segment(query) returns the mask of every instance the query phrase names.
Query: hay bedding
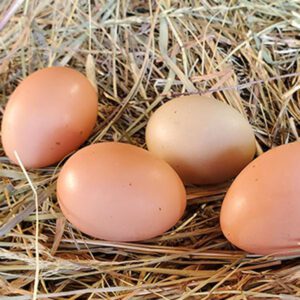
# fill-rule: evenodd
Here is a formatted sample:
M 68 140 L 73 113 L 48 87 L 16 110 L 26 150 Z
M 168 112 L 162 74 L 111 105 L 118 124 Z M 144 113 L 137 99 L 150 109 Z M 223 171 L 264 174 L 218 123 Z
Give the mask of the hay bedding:
M 68 65 L 86 73 L 99 89 L 99 117 L 97 126 L 87 144 L 107 140 L 124 141 L 144 147 L 144 129 L 151 112 L 174 95 L 211 92 L 220 100 L 228 103 L 247 116 L 255 131 L 259 153 L 277 145 L 298 139 L 299 118 L 300 30 L 300 2 L 296 0 L 247 0 L 180 0 L 174 1 L 84 0 L 30 0 L 1 0 L 0 5 L 1 20 L 0 25 L 0 95 L 2 112 L 9 96 L 21 79 L 35 70 L 50 65 Z M 172 299 L 298 299 L 300 295 L 300 274 L 299 257 L 289 258 L 256 257 L 240 251 L 229 244 L 221 234 L 218 221 L 220 206 L 228 185 L 188 188 L 189 205 L 184 217 L 177 226 L 162 236 L 143 243 L 117 243 L 100 241 L 81 234 L 63 218 L 55 197 L 55 182 L 61 165 L 28 172 L 31 184 L 20 168 L 10 164 L 1 149 L 0 216 L 0 299 Z M 36 200 L 31 185 L 37 192 Z M 38 214 L 34 211 L 38 201 Z

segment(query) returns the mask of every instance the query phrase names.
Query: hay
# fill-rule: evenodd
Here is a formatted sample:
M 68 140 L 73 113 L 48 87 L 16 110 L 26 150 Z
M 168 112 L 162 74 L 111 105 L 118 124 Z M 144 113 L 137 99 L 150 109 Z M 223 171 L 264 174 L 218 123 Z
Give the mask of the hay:
M 92 82 L 97 84 L 99 92 L 99 117 L 97 126 L 87 144 L 107 140 L 119 140 L 145 147 L 144 129 L 151 112 L 174 95 L 211 92 L 220 100 L 228 103 L 247 116 L 255 131 L 259 154 L 276 145 L 289 142 L 298 138 L 300 111 L 299 107 L 300 41 L 300 4 L 298 0 L 230 0 L 168 0 L 160 1 L 98 0 L 90 1 L 77 0 L 53 1 L 1 0 L 0 5 L 0 91 L 2 112 L 8 98 L 20 80 L 37 69 L 50 65 L 69 65 L 87 74 Z M 289 258 L 254 257 L 236 249 L 225 240 L 220 231 L 218 220 L 220 206 L 228 185 L 213 187 L 192 187 L 188 189 L 189 205 L 184 217 L 177 226 L 162 236 L 143 243 L 119 243 L 99 241 L 83 235 L 69 224 L 62 215 L 55 197 L 55 182 L 61 165 L 28 172 L 37 194 L 39 207 L 37 215 L 31 186 L 21 169 L 10 164 L 1 149 L 0 258 L 0 299 L 153 299 L 297 299 L 300 295 L 300 274 L 299 257 Z M 36 265 L 36 247 L 39 251 L 38 262 L 39 276 L 35 277 Z M 36 223 L 38 219 L 39 241 L 35 239 Z

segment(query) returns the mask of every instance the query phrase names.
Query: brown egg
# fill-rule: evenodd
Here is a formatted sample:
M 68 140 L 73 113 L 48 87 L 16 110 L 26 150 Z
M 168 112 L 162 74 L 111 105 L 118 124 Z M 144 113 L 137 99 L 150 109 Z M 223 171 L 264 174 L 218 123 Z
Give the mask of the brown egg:
M 248 122 L 235 110 L 231 107 L 211 97 L 194 95 L 195 96 L 186 96 L 173 99 L 162 106 L 152 115 L 147 126 L 146 133 L 146 141 L 149 150 L 169 163 L 186 183 L 201 184 L 211 184 L 223 182 L 237 175 L 254 157 L 256 148 L 254 134 Z
M 2 141 L 5 152 L 12 162 L 17 162 L 14 151 L 18 153 L 24 166 L 28 168 L 33 168 L 44 167 L 55 163 L 71 152 L 79 147 L 89 136 L 96 122 L 97 114 L 97 95 L 95 90 L 86 77 L 80 73 L 72 69 L 64 67 L 50 67 L 38 71 L 32 74 L 22 81 L 10 97 L 4 113 L 2 124 Z
M 162 106 L 152 115 L 147 126 L 146 133 L 146 141 L 149 150 L 169 163 L 178 173 L 185 183 L 200 184 L 211 184 L 223 182 L 237 175 L 253 158 L 256 150 L 254 134 L 248 122 L 238 112 L 228 105 L 216 100 L 210 96 L 195 96 L 186 96 L 173 99 Z
M 296 254 L 292 251 L 298 250 L 298 256 L 300 252 L 300 158 L 300 143 L 296 142 L 289 144 L 280 146 L 269 151 L 260 156 L 248 165 L 237 177 L 228 191 L 222 206 L 220 219 L 222 231 L 229 241 L 238 247 L 249 252 L 260 254 Z
M 145 150 L 131 145 L 111 142 L 91 145 L 80 150 L 69 159 L 60 172 L 57 185 L 57 194 L 60 206 L 65 216 L 72 224 L 85 233 L 97 238 L 114 241 L 138 241 L 152 238 L 163 233 L 175 225 L 184 212 L 186 204 L 186 198 L 184 186 L 176 172 L 166 163 Z

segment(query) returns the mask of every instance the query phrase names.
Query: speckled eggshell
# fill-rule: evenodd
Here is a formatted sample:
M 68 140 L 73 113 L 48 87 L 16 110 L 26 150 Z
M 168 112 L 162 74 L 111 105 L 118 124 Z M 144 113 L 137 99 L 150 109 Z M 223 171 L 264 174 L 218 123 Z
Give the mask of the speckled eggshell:
M 254 134 L 251 127 L 246 119 L 237 111 L 228 105 L 209 96 L 191 95 L 193 96 L 185 96 L 173 99 L 163 105 L 151 116 L 146 129 L 146 138 L 147 146 L 150 151 L 170 164 L 178 173 L 184 182 L 195 184 L 213 184 L 223 182 L 234 177 L 253 159 L 256 149 Z
M 12 94 L 7 104 L 4 114 L 2 124 L 2 143 L 6 154 L 12 162 L 18 163 L 14 152 L 17 152 L 23 164 L 27 168 L 36 168 L 48 166 L 57 162 L 65 156 L 80 146 L 89 136 L 96 122 L 97 114 L 97 95 L 95 90 L 87 78 L 77 71 L 70 68 L 62 67 L 49 67 L 35 72 L 22 81 Z
M 59 175 L 57 186 L 57 194 L 60 206 L 65 216 L 72 224 L 83 232 L 96 238 L 114 241 L 141 241 L 160 235 L 177 223 L 185 210 L 186 202 L 186 196 L 184 186 L 176 172 L 166 163 L 145 150 L 132 145 L 112 142 L 106 142 L 88 146 L 80 150 L 71 157 L 63 167 Z
M 263 154 L 249 164 L 234 181 L 227 193 L 222 205 L 220 221 L 222 230 L 227 239 L 236 246 L 246 251 L 257 254 L 296 254 L 295 249 L 300 253 L 300 142 L 293 143 L 279 146 Z

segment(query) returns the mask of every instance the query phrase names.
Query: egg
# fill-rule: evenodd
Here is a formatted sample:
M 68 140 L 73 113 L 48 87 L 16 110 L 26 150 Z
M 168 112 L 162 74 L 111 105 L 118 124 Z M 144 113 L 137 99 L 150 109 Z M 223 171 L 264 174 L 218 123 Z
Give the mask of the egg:
M 105 142 L 88 146 L 75 153 L 64 165 L 59 175 L 57 185 L 57 195 L 60 207 L 66 218 L 77 228 L 88 235 L 101 239 L 113 241 L 136 241 L 145 240 L 159 235 L 174 226 L 183 214 L 186 204 L 186 197 L 184 185 L 177 174 L 167 163 L 141 148 L 132 145 L 114 142 Z
M 146 142 L 149 150 L 153 153 L 167 162 L 176 170 L 185 183 L 196 184 L 214 184 L 223 182 L 235 176 L 253 159 L 256 149 L 254 133 L 246 119 L 234 109 L 228 105 L 208 96 L 191 95 L 176 98 L 164 104 L 151 116 L 146 129 Z
M 59 161 L 72 151 L 76 149 L 89 137 L 96 122 L 97 114 L 97 93 L 87 78 L 77 71 L 66 67 L 49 67 L 35 72 L 22 81 L 12 94 L 8 102 L 3 116 L 2 127 L 2 143 L 6 154 L 12 162 L 17 163 L 14 151 L 17 152 L 23 164 L 27 168 L 37 168 L 51 165 Z
M 300 171 L 300 142 L 294 142 L 294 143 L 283 145 L 266 152 L 250 163 L 239 175 L 234 181 L 227 193 L 222 205 L 220 219 L 221 227 L 224 234 L 229 241 L 238 247 L 251 253 L 266 255 L 269 254 L 295 254 L 296 249 L 300 254 Z

